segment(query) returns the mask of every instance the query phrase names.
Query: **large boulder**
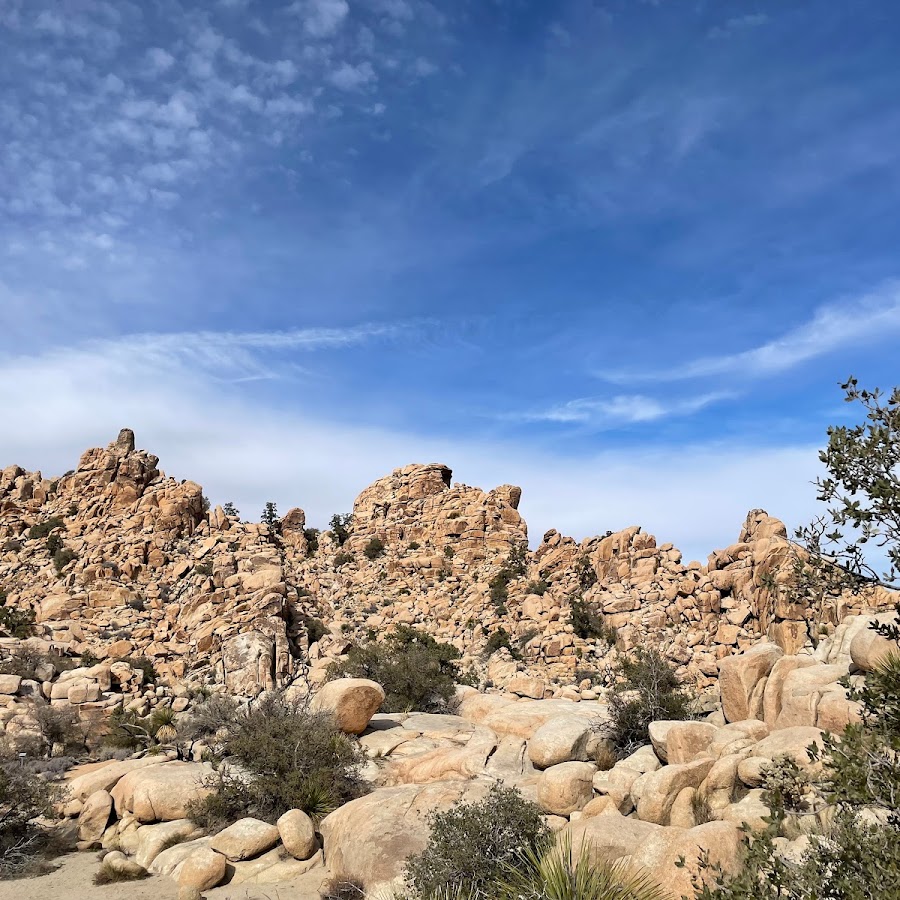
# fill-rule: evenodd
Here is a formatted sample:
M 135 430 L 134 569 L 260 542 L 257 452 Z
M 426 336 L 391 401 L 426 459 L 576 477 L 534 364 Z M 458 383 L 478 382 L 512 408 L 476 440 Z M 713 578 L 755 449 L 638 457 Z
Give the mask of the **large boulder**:
M 663 720 L 651 722 L 648 730 L 654 750 L 659 758 L 671 764 L 690 762 L 707 751 L 717 731 L 717 726 L 705 722 Z
M 385 693 L 382 687 L 375 682 L 367 679 L 351 678 L 342 678 L 326 683 L 313 698 L 310 708 L 314 711 L 323 711 L 333 714 L 339 729 L 348 734 L 360 735 L 366 728 L 373 715 L 377 712 L 384 700 Z
M 538 779 L 537 800 L 542 809 L 551 814 L 566 816 L 583 808 L 592 798 L 592 782 L 597 768 L 590 763 L 573 761 L 560 763 L 543 771 Z
M 583 716 L 567 715 L 554 717 L 537 729 L 528 742 L 528 754 L 531 761 L 538 768 L 545 769 L 563 762 L 586 760 L 588 742 L 592 733 L 592 722 Z
M 211 889 L 222 882 L 226 875 L 227 863 L 225 856 L 205 847 L 195 851 L 182 862 L 178 870 L 177 881 L 179 887 L 195 888 L 200 891 Z
M 215 770 L 207 763 L 168 762 L 160 765 L 133 770 L 122 777 L 111 791 L 116 811 L 120 818 L 129 813 L 140 823 L 148 823 L 188 818 L 190 803 L 200 800 L 212 791 L 205 783 Z
M 658 825 L 619 815 L 599 815 L 573 821 L 562 830 L 561 835 L 571 838 L 572 847 L 577 851 L 583 846 L 587 847 L 594 862 L 613 862 L 624 857 L 629 857 L 645 842 L 663 828 Z
M 167 757 L 162 755 L 122 761 L 112 761 L 99 764 L 91 764 L 72 770 L 73 776 L 67 786 L 68 793 L 74 799 L 85 801 L 94 793 L 101 790 L 110 791 L 122 777 L 136 770 L 163 764 L 169 761 Z
M 761 718 L 763 694 L 766 680 L 774 665 L 784 654 L 783 650 L 775 643 L 762 643 L 741 654 L 724 658 L 719 665 L 719 685 L 723 710 L 727 723 L 753 718 Z
M 333 875 L 363 882 L 371 889 L 389 883 L 402 874 L 406 858 L 424 850 L 428 837 L 428 817 L 432 812 L 445 811 L 459 801 L 470 802 L 484 799 L 493 783 L 484 779 L 466 782 L 443 782 L 427 785 L 407 785 L 378 789 L 363 797 L 345 804 L 322 820 L 320 827 L 325 855 Z
M 308 815 L 304 811 L 297 809 L 287 811 L 276 822 L 280 837 L 285 849 L 296 860 L 306 860 L 313 856 L 318 848 L 318 843 L 314 824 Z
M 640 780 L 640 793 L 636 805 L 638 818 L 644 821 L 663 825 L 668 823 L 672 806 L 679 793 L 687 787 L 698 789 L 713 767 L 715 761 L 711 757 L 699 759 L 693 762 L 664 766 L 655 772 L 644 775 Z
M 135 861 L 144 868 L 149 869 L 157 856 L 165 850 L 177 844 L 190 841 L 202 835 L 202 830 L 197 827 L 195 823 L 188 819 L 182 819 L 153 825 L 146 825 L 139 828 L 136 833 L 135 856 Z
M 706 859 L 712 867 L 719 866 L 725 874 L 736 874 L 741 865 L 743 849 L 741 832 L 728 822 L 711 822 L 687 829 L 670 827 L 661 828 L 646 837 L 631 855 L 631 864 L 644 871 L 673 897 L 695 897 L 694 879 L 699 878 L 708 883 L 712 883 L 712 871 L 701 868 L 701 859 Z M 682 858 L 685 864 L 678 864 Z
M 80 841 L 93 843 L 99 841 L 108 824 L 113 807 L 113 799 L 107 790 L 100 790 L 93 793 L 85 802 L 79 815 L 78 824 L 78 836 Z
M 280 838 L 279 828 L 256 818 L 246 817 L 233 823 L 214 836 L 210 844 L 210 848 L 226 857 L 231 862 L 253 858 L 269 850 L 277 844 Z

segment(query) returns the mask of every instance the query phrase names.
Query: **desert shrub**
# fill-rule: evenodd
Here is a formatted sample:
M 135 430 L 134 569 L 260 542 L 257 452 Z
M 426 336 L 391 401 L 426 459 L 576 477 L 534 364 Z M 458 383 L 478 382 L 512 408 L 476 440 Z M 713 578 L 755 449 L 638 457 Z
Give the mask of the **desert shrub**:
M 654 720 L 680 720 L 693 718 L 691 698 L 679 683 L 671 666 L 657 651 L 638 648 L 632 657 L 622 657 L 613 671 L 617 679 L 609 696 L 609 722 L 603 726 L 608 739 L 623 757 L 649 741 L 648 726 Z
M 377 682 L 384 688 L 386 697 L 381 709 L 386 712 L 399 712 L 413 710 L 433 712 L 447 711 L 460 675 L 457 661 L 461 655 L 455 647 L 438 642 L 427 633 L 401 624 L 381 642 L 370 642 L 352 647 L 344 660 L 333 663 L 328 670 L 328 680 L 344 677 L 368 678 Z
M 47 538 L 51 532 L 64 526 L 64 522 L 61 518 L 53 516 L 44 522 L 33 525 L 29 530 L 28 535 L 29 539 L 40 539 Z
M 151 660 L 143 656 L 126 657 L 124 661 L 134 669 L 142 671 L 144 676 L 143 680 L 144 684 L 155 684 L 158 674 Z
M 357 880 L 339 876 L 334 876 L 325 882 L 319 889 L 320 900 L 363 900 L 366 895 L 366 889 L 363 883 Z
M 101 886 L 118 883 L 147 879 L 150 873 L 144 870 L 115 869 L 109 862 L 103 861 L 94 876 L 91 882 L 96 886 Z
M 342 514 L 334 513 L 329 521 L 329 529 L 340 547 L 345 544 L 350 535 L 349 529 L 352 521 L 352 513 Z
M 527 571 L 527 546 L 524 542 L 513 545 L 509 556 L 503 565 L 491 579 L 489 583 L 490 598 L 500 616 L 506 614 L 506 608 L 505 604 L 509 596 L 508 587 L 510 582 L 525 575 Z
M 500 627 L 491 633 L 485 645 L 484 655 L 489 656 L 501 649 L 505 648 L 509 650 L 513 658 L 520 658 L 521 655 L 513 643 L 510 635 L 505 628 Z
M 157 748 L 162 744 L 170 743 L 177 734 L 174 713 L 170 708 L 158 707 L 149 716 L 141 717 L 134 712 L 120 707 L 111 714 L 107 722 L 107 731 L 104 737 L 104 742 L 107 747 L 133 751 Z
M 613 768 L 619 758 L 615 748 L 609 741 L 600 741 L 597 745 L 594 751 L 594 761 L 601 771 L 607 771 Z
M 527 593 L 542 596 L 549 590 L 550 584 L 545 579 L 541 578 L 542 579 L 529 581 L 526 586 Z
M 250 816 L 274 823 L 285 811 L 294 808 L 302 809 L 314 818 L 321 818 L 338 806 L 362 794 L 365 788 L 359 773 L 367 757 L 357 743 L 339 731 L 330 715 L 310 712 L 298 703 L 289 702 L 281 695 L 270 695 L 252 707 L 239 707 L 218 732 L 226 762 L 239 765 L 240 775 L 223 765 L 209 783 L 214 793 L 192 805 L 189 816 L 202 826 L 213 831 L 241 817 Z
M 319 546 L 319 538 L 320 530 L 315 528 L 304 528 L 304 534 L 307 544 L 307 555 L 311 555 L 317 551 Z
M 569 620 L 575 634 L 584 640 L 599 639 L 611 644 L 615 642 L 614 632 L 606 624 L 602 616 L 581 596 L 575 596 L 570 599 L 570 613 Z
M 49 664 L 58 669 L 59 657 L 41 651 L 24 643 L 18 647 L 7 656 L 0 661 L 0 674 L 8 674 L 17 675 L 24 679 L 41 681 L 44 674 L 41 670 Z
M 484 799 L 473 802 L 459 802 L 446 811 L 431 814 L 429 818 L 430 831 L 427 845 L 421 854 L 411 857 L 406 863 L 405 874 L 410 893 L 418 900 L 430 900 L 444 891 L 454 892 L 462 889 L 473 892 L 498 885 L 507 873 L 507 867 L 514 864 L 526 851 L 540 852 L 549 842 L 549 834 L 539 807 L 523 798 L 517 790 L 496 783 Z
M 575 567 L 575 572 L 578 579 L 581 590 L 586 590 L 592 586 L 597 582 L 597 577 L 596 572 L 588 556 L 583 554 L 577 561 Z
M 374 537 L 368 541 L 364 549 L 364 554 L 370 561 L 374 560 L 383 555 L 385 548 L 384 542 L 379 537 Z
M 308 641 L 310 645 L 319 641 L 328 634 L 328 630 L 324 623 L 320 619 L 307 616 L 303 618 L 303 624 L 307 631 Z
M 208 561 L 195 564 L 193 568 L 194 573 L 206 577 L 213 576 L 214 570 L 212 562 Z
M 0 878 L 14 877 L 26 871 L 48 844 L 50 837 L 47 831 L 33 821 L 39 817 L 53 817 L 54 803 L 61 798 L 59 789 L 43 778 L 21 767 L 16 763 L 0 764 Z
M 56 570 L 57 574 L 61 574 L 67 565 L 71 562 L 77 559 L 77 554 L 69 548 L 61 547 L 54 552 L 53 557 L 53 563 Z
M 18 609 L 14 607 L 0 606 L 0 630 L 12 637 L 22 639 L 29 637 L 32 633 L 35 620 L 35 615 L 31 609 Z
M 340 568 L 344 565 L 353 561 L 354 557 L 351 553 L 342 551 L 335 554 L 333 561 L 334 568 Z
M 668 900 L 668 893 L 660 888 L 649 876 L 638 873 L 623 865 L 595 859 L 589 845 L 583 844 L 574 849 L 569 835 L 542 851 L 528 846 L 517 859 L 491 896 L 497 900 Z
M 443 554 L 445 558 L 450 559 L 455 555 L 455 551 L 451 545 L 446 545 L 443 550 Z
M 59 550 L 62 548 L 63 544 L 62 536 L 57 532 L 52 532 L 47 538 L 46 544 L 47 550 L 51 557 Z
M 31 714 L 35 721 L 42 741 L 42 749 L 45 755 L 49 756 L 55 747 L 62 747 L 64 752 L 80 752 L 86 749 L 87 731 L 81 722 L 75 709 L 69 706 L 40 705 L 33 708 Z

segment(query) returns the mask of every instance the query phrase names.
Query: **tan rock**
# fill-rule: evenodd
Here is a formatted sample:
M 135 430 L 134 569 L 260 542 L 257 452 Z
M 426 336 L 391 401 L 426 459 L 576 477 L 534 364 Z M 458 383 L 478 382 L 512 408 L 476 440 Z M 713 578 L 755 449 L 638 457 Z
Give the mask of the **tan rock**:
M 545 769 L 563 762 L 586 760 L 588 742 L 592 733 L 592 722 L 584 717 L 572 715 L 554 717 L 536 730 L 528 742 L 528 754 L 532 763 L 539 768 Z
M 703 758 L 690 763 L 665 766 L 655 772 L 642 776 L 642 786 L 640 796 L 636 805 L 638 818 L 645 821 L 663 825 L 668 823 L 670 812 L 676 797 L 686 787 L 699 788 L 711 770 L 715 762 L 712 758 Z
M 537 798 L 539 804 L 545 812 L 558 815 L 568 815 L 583 808 L 592 797 L 592 781 L 597 770 L 595 766 L 586 762 L 564 762 L 543 770 L 538 780 Z
M 648 730 L 654 750 L 659 758 L 671 764 L 690 762 L 699 756 L 705 754 L 717 732 L 716 726 L 705 722 L 689 721 L 656 721 L 651 723 Z
M 144 868 L 149 870 L 152 864 L 160 853 L 176 844 L 193 840 L 202 834 L 202 830 L 197 827 L 195 823 L 188 819 L 181 819 L 154 825 L 145 825 L 137 829 L 137 839 L 134 856 L 136 862 Z
M 314 697 L 310 707 L 312 711 L 328 712 L 334 715 L 338 728 L 348 734 L 360 734 L 366 729 L 372 716 L 377 712 L 384 700 L 385 694 L 383 688 L 374 681 L 355 678 L 340 678 L 326 683 Z
M 221 883 L 225 877 L 227 864 L 226 857 L 207 847 L 197 850 L 184 860 L 178 871 L 177 882 L 180 888 L 189 887 L 202 891 L 210 889 Z
M 214 836 L 210 844 L 210 849 L 220 853 L 232 862 L 253 858 L 269 850 L 277 844 L 280 836 L 278 827 L 251 817 L 245 817 L 231 824 Z
M 761 717 L 762 709 L 763 679 L 767 678 L 774 665 L 784 654 L 781 648 L 775 644 L 763 643 L 742 654 L 725 658 L 721 661 L 719 683 L 723 709 L 727 721 L 732 722 Z M 758 688 L 762 682 L 762 689 Z
M 560 832 L 562 836 L 569 835 L 573 848 L 587 847 L 594 861 L 613 862 L 624 857 L 629 857 L 652 836 L 663 829 L 658 825 L 620 816 L 600 815 L 580 819 L 570 824 Z
M 293 809 L 283 814 L 277 821 L 277 828 L 282 842 L 286 851 L 297 860 L 307 860 L 318 850 L 318 842 L 314 825 L 312 821 L 306 813 L 298 809 Z
M 213 773 L 212 766 L 206 763 L 167 762 L 162 764 L 133 770 L 124 775 L 115 785 L 111 792 L 117 813 L 121 816 L 127 813 L 133 816 L 138 822 L 147 823 L 187 818 L 190 804 L 208 794 L 211 790 L 205 783 Z
M 99 790 L 90 795 L 84 803 L 79 815 L 78 824 L 78 836 L 80 841 L 93 843 L 99 841 L 108 824 L 113 808 L 113 801 L 111 795 L 105 790 Z

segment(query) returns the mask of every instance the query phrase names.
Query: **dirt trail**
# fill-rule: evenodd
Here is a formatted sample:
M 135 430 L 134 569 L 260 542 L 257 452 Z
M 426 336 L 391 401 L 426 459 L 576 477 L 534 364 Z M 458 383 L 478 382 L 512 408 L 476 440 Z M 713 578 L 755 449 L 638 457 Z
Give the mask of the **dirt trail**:
M 153 876 L 143 880 L 96 887 L 91 881 L 99 866 L 94 853 L 74 853 L 57 859 L 58 868 L 49 874 L 40 877 L 11 881 L 0 881 L 0 900 L 177 900 L 177 885 L 169 877 Z M 321 883 L 323 870 L 319 869 L 294 881 L 271 885 L 253 885 L 225 886 L 205 892 L 204 896 L 210 900 L 319 900 L 318 889 Z

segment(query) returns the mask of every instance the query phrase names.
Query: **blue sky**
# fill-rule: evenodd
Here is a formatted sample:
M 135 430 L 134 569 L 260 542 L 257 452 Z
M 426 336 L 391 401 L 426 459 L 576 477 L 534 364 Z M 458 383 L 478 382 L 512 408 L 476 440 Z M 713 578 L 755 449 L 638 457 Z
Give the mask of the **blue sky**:
M 900 18 L 891 2 L 566 1 L 224 0 L 208 3 L 0 0 L 0 461 L 56 472 L 70 468 L 78 452 L 129 424 L 169 473 L 203 482 L 214 500 L 234 499 L 251 516 L 269 499 L 303 506 L 318 525 L 375 477 L 407 462 L 442 460 L 467 484 L 521 483 L 533 539 L 552 526 L 578 537 L 638 523 L 697 557 L 734 540 L 746 509 L 759 505 L 797 525 L 814 510 L 815 453 L 827 425 L 847 415 L 836 384 L 852 372 L 868 385 L 897 383 L 900 328 L 900 105 Z

